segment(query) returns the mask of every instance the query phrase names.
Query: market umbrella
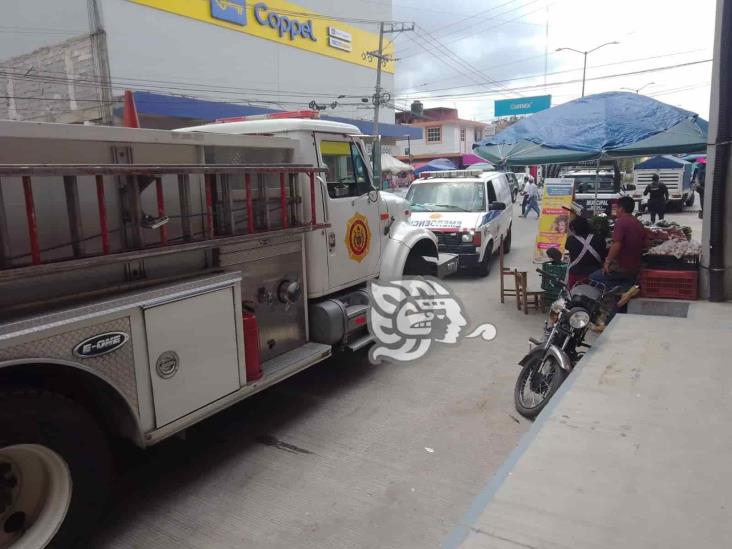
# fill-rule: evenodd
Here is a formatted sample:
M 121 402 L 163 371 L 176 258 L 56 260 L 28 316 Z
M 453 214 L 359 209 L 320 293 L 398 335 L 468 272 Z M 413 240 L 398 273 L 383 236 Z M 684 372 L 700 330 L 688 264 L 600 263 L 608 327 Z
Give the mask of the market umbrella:
M 430 161 L 416 169 L 414 171 L 415 176 L 418 176 L 422 173 L 428 171 L 437 171 L 456 170 L 456 165 L 448 159 L 442 158 L 438 158 Z
M 410 165 L 399 160 L 391 155 L 387 153 L 381 153 L 381 169 L 382 173 L 392 173 L 411 172 L 414 168 Z
M 474 145 L 474 153 L 492 162 L 507 165 L 527 165 L 572 162 L 647 155 L 700 152 L 705 151 L 708 124 L 696 114 L 639 94 L 622 92 L 609 92 L 581 98 L 530 116 L 502 131 Z

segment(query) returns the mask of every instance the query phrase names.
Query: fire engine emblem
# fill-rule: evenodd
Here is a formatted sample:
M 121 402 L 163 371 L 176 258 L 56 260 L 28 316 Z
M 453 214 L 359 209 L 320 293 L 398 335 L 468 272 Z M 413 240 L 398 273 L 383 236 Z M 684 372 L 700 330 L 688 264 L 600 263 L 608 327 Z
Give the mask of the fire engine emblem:
M 359 213 L 357 213 L 348 220 L 346 233 L 345 242 L 349 254 L 349 258 L 360 263 L 369 253 L 371 234 L 367 218 Z
M 441 213 L 433 213 L 429 216 L 431 220 L 432 219 L 439 219 L 443 216 L 442 215 Z

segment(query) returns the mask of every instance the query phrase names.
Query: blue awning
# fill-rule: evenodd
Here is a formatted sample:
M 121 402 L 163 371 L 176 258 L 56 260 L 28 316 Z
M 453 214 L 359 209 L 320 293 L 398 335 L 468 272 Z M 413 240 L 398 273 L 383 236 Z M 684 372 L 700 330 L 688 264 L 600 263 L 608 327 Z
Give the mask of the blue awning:
M 223 118 L 258 115 L 272 113 L 281 111 L 274 109 L 213 101 L 189 97 L 167 95 L 148 92 L 138 91 L 134 93 L 135 104 L 139 115 L 164 116 L 202 121 L 212 121 Z M 422 129 L 403 125 L 379 123 L 379 132 L 383 137 L 421 139 L 423 135 Z M 364 135 L 373 135 L 373 123 L 369 121 L 326 115 L 321 115 L 321 119 L 335 121 L 355 125 Z

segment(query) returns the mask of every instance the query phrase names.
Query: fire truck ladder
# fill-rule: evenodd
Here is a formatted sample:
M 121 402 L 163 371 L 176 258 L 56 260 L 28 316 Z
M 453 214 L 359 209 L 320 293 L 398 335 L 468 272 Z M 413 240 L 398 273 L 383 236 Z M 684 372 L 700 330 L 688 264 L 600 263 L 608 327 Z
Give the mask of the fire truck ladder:
M 203 245 L 221 244 L 223 240 L 239 241 L 243 238 L 286 230 L 310 230 L 328 226 L 318 224 L 316 217 L 315 175 L 324 170 L 305 165 L 297 164 L 271 165 L 0 165 L 0 271 L 9 270 L 21 275 L 24 267 L 45 265 L 51 272 L 63 262 L 81 263 L 92 260 L 96 265 L 104 255 L 111 260 L 125 261 L 145 251 L 153 255 L 165 253 L 167 249 L 197 248 Z M 63 182 L 70 241 L 44 249 L 39 238 L 39 220 L 36 214 L 34 193 L 49 191 L 43 186 L 57 184 L 54 180 L 34 181 L 34 177 L 59 177 Z M 29 246 L 22 254 L 13 256 L 8 227 L 8 213 L 3 198 L 3 186 L 18 183 L 22 185 Z M 121 203 L 125 205 L 127 221 L 119 230 L 126 232 L 121 249 L 112 249 L 105 191 L 105 178 L 114 178 L 123 184 L 119 186 Z M 95 179 L 97 211 L 100 233 L 95 235 L 85 235 L 79 198 L 78 178 L 89 176 Z M 180 214 L 178 218 L 181 237 L 169 239 L 164 177 L 177 176 L 177 196 Z M 237 227 L 232 187 L 236 181 L 243 184 L 245 228 Z M 143 214 L 141 191 L 154 182 L 157 208 L 156 217 Z M 192 176 L 203 177 L 203 212 L 193 212 L 191 196 L 192 184 L 201 185 L 201 178 L 193 183 Z M 300 175 L 309 178 L 310 211 L 305 213 L 297 182 Z M 44 253 L 70 247 L 72 256 L 44 260 Z M 158 243 L 144 245 L 143 228 L 158 230 Z M 86 244 L 95 239 L 101 240 L 101 253 L 87 253 Z M 197 216 L 202 218 L 202 231 L 194 232 L 191 221 Z M 267 189 L 279 182 L 279 192 L 276 200 Z

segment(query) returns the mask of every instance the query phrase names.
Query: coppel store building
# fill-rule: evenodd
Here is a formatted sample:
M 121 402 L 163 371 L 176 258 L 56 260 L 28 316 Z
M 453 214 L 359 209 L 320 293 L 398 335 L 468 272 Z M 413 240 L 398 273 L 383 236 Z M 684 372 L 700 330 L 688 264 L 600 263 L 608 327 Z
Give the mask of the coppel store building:
M 302 5 L 280 0 L 94 0 L 33 0 L 9 0 L 2 13 L 10 26 L 37 28 L 39 12 L 57 30 L 69 29 L 69 36 L 42 35 L 0 44 L 0 84 L 15 91 L 11 99 L 0 100 L 0 118 L 77 123 L 88 121 L 120 123 L 120 97 L 125 89 L 133 90 L 142 127 L 174 128 L 222 118 L 307 109 L 315 104 L 322 108 L 322 117 L 348 121 L 357 125 L 364 134 L 371 134 L 373 113 L 371 101 L 376 80 L 376 59 L 366 53 L 378 49 L 378 27 L 375 21 L 392 19 L 391 1 L 365 4 L 357 0 L 302 0 Z M 380 133 L 387 138 L 421 137 L 421 130 L 395 125 L 393 109 L 381 109 Z M 382 72 L 382 87 L 390 93 L 393 89 L 395 63 L 387 63 Z

